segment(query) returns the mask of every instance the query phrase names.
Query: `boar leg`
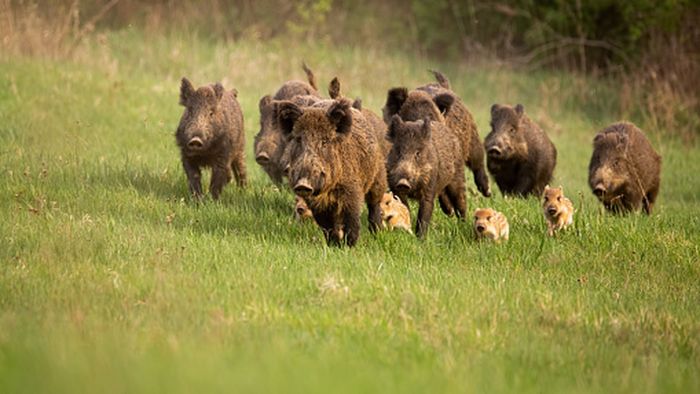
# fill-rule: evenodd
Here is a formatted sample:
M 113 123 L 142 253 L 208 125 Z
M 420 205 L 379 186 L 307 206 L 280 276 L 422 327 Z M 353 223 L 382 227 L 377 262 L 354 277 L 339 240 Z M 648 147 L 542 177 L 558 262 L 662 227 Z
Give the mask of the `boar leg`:
M 472 171 L 474 178 L 474 182 L 480 193 L 486 197 L 490 197 L 491 195 L 489 184 L 489 179 L 485 169 L 484 160 L 484 147 L 477 134 L 472 136 L 469 148 L 469 159 L 466 164 Z
M 434 205 L 434 192 L 426 192 L 421 198 L 419 202 L 419 208 L 417 220 L 416 225 L 416 234 L 418 238 L 423 238 L 427 232 L 432 216 Z
M 335 221 L 334 216 L 332 211 L 328 210 L 324 211 L 314 211 L 312 212 L 314 219 L 319 226 L 322 230 L 326 241 L 328 245 L 334 245 L 338 246 L 340 242 L 339 235 L 335 228 Z
M 442 210 L 447 216 L 451 216 L 453 214 L 454 210 L 453 211 L 453 206 L 449 198 L 445 192 L 439 194 L 438 198 L 439 204 Z
M 646 195 L 643 202 L 644 206 L 644 210 L 647 215 L 650 215 L 659 191 L 659 187 L 657 186 L 649 190 L 649 191 Z
M 381 209 L 380 206 L 382 197 L 386 187 L 386 184 L 382 185 L 381 182 L 375 182 L 372 187 L 365 196 L 366 203 L 368 210 L 369 231 L 373 233 L 381 229 L 382 225 Z
M 182 162 L 184 170 L 188 179 L 189 187 L 190 191 L 194 197 L 199 198 L 202 196 L 201 177 L 201 170 L 199 166 L 191 163 L 187 160 L 183 160 Z
M 238 186 L 241 187 L 245 187 L 247 183 L 246 169 L 244 161 L 244 156 L 241 154 L 231 162 L 231 167 L 234 175 Z
M 214 165 L 212 168 L 212 177 L 210 187 L 210 193 L 214 199 L 218 199 L 223 188 L 231 179 L 231 171 L 230 167 L 226 166 Z
M 458 218 L 464 218 L 466 214 L 466 205 L 465 190 L 463 184 L 449 185 L 448 186 L 445 191 L 455 209 Z
M 512 190 L 513 194 L 523 197 L 526 197 L 528 194 L 533 192 L 533 181 L 531 177 L 522 173 L 520 173 L 517 181 L 515 185 Z
M 353 198 L 350 202 L 345 205 L 342 214 L 342 219 L 345 232 L 345 238 L 347 245 L 351 247 L 354 246 L 359 238 L 361 223 L 360 219 L 361 207 L 361 198 Z

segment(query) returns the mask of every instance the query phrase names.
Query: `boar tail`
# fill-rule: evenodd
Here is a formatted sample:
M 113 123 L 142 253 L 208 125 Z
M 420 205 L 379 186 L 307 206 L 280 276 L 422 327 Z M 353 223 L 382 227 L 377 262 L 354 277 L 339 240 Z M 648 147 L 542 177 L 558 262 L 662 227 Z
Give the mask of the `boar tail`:
M 318 90 L 316 83 L 315 77 L 312 71 L 307 65 L 305 62 L 302 62 L 302 67 L 306 74 L 310 85 L 316 90 Z
M 447 89 L 451 90 L 451 88 L 449 80 L 444 74 L 438 71 L 434 70 L 430 70 L 428 71 L 432 72 L 439 85 L 444 88 Z

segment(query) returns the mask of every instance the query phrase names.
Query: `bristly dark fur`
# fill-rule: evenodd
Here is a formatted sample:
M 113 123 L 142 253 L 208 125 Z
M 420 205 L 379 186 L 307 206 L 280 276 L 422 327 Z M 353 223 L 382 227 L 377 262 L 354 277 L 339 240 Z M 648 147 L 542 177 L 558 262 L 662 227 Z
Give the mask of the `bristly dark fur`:
M 492 130 L 486 138 L 485 143 L 487 154 L 487 165 L 502 193 L 506 195 L 526 196 L 530 195 L 541 196 L 545 186 L 551 182 L 554 169 L 556 165 L 557 153 L 555 146 L 548 137 L 524 112 L 523 106 L 519 104 L 514 107 L 494 104 L 491 110 L 491 122 Z M 497 157 L 496 149 L 503 153 Z
M 353 247 L 359 238 L 361 205 L 364 200 L 368 208 L 370 231 L 376 231 L 381 225 L 380 201 L 387 187 L 383 156 L 374 132 L 363 115 L 353 107 L 348 99 L 321 101 L 311 107 L 303 108 L 289 101 L 280 103 L 277 108 L 277 116 L 284 133 L 288 134 L 293 142 L 295 152 L 290 160 L 289 181 L 294 192 L 302 196 L 313 213 L 315 221 L 322 229 L 328 244 L 340 245 L 344 242 Z
M 321 99 L 315 85 L 315 78 L 312 71 L 304 63 L 303 68 L 307 75 L 309 83 L 293 80 L 284 83 L 273 96 L 266 95 L 259 101 L 260 121 L 260 130 L 255 137 L 253 149 L 256 160 L 275 184 L 281 184 L 283 180 L 284 170 L 281 160 L 286 146 L 286 140 L 280 130 L 274 113 L 276 103 L 283 100 L 291 100 L 302 96 L 304 100 L 298 100 L 297 104 L 304 106 L 309 106 Z
M 416 223 L 416 236 L 425 237 L 431 219 L 435 198 L 439 196 L 441 208 L 447 215 L 451 215 L 454 208 L 458 217 L 464 218 L 466 210 L 465 189 L 461 149 L 458 139 L 440 121 L 431 121 L 429 117 L 413 122 L 404 122 L 399 115 L 394 115 L 388 133 L 393 145 L 387 159 L 387 173 L 391 190 L 407 205 L 408 198 L 417 200 L 420 206 Z M 410 188 L 406 191 L 400 187 L 403 182 Z
M 660 184 L 661 156 L 655 151 L 642 131 L 633 124 L 626 122 L 619 122 L 611 125 L 599 132 L 594 138 L 592 155 L 589 166 L 589 184 L 594 193 L 598 190 L 598 198 L 609 211 L 621 213 L 643 209 L 645 213 L 650 214 L 659 192 Z
M 232 171 L 240 187 L 246 185 L 246 170 L 243 150 L 245 143 L 243 117 L 240 106 L 236 99 L 237 91 L 226 91 L 222 85 L 218 83 L 201 87 L 195 90 L 188 78 L 183 78 L 180 91 L 180 104 L 186 107 L 175 135 L 177 143 L 180 148 L 183 167 L 187 176 L 190 190 L 195 197 L 202 197 L 201 178 L 201 167 L 212 167 L 210 194 L 217 200 L 223 188 L 232 178 Z M 202 145 L 196 147 L 189 144 L 195 139 Z

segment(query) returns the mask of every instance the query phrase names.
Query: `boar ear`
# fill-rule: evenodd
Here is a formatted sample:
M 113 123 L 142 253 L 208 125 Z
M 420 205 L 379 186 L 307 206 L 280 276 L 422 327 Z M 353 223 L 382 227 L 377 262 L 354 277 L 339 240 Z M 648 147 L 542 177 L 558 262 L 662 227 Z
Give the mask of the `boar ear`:
M 501 107 L 499 104 L 493 104 L 490 110 L 490 111 L 492 118 L 494 117 L 496 113 Z
M 362 100 L 361 98 L 357 98 L 353 101 L 352 106 L 352 107 L 358 110 L 362 110 Z
M 303 110 L 295 104 L 291 102 L 287 101 L 281 101 L 276 107 L 277 118 L 283 132 L 287 135 L 291 133 L 293 129 L 295 123 L 298 119 L 303 113 Z
M 454 102 L 454 97 L 447 93 L 436 95 L 433 100 L 442 114 L 446 114 L 452 106 Z
M 223 86 L 221 83 L 217 83 L 213 85 L 213 88 L 217 101 L 220 101 L 225 91 Z
M 403 124 L 403 122 L 399 115 L 396 114 L 392 116 L 390 124 L 389 123 L 388 133 L 387 135 L 390 141 L 393 141 L 396 136 L 396 130 L 399 126 Z
M 180 98 L 180 105 L 186 106 L 189 99 L 195 92 L 194 88 L 190 81 L 184 76 L 181 81 Z
M 326 115 L 331 123 L 335 125 L 337 133 L 347 133 L 351 130 L 352 124 L 352 119 L 351 106 L 349 100 L 338 100 L 331 105 L 327 111 Z
M 340 97 L 341 95 L 340 89 L 340 85 L 339 81 L 337 77 L 334 77 L 330 83 L 328 89 L 328 93 L 331 99 L 336 99 Z
M 519 118 L 520 118 L 523 116 L 524 112 L 524 106 L 521 104 L 517 104 L 514 108 L 515 111 Z
M 403 104 L 406 100 L 408 95 L 408 90 L 404 87 L 397 87 L 389 90 L 387 96 L 387 100 L 385 106 L 386 111 L 389 116 L 396 114 L 399 112 Z
M 597 133 L 593 140 L 594 144 L 596 144 L 600 142 L 604 137 L 604 133 Z
M 259 109 L 261 113 L 272 103 L 272 99 L 270 95 L 266 95 L 260 99 L 259 104 Z

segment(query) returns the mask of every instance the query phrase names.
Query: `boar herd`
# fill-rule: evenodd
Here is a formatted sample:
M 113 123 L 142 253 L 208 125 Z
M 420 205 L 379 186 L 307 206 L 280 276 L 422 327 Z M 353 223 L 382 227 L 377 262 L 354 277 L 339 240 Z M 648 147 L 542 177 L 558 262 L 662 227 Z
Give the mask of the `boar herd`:
M 574 212 L 573 205 L 560 188 L 549 187 L 556 164 L 557 150 L 547 135 L 525 112 L 524 107 L 495 104 L 491 107 L 491 130 L 482 144 L 473 116 L 442 73 L 432 70 L 436 81 L 411 90 L 405 87 L 389 88 L 381 117 L 363 106 L 361 100 L 344 98 L 337 77 L 329 83 L 328 100 L 320 95 L 313 72 L 304 64 L 308 82 L 293 80 L 285 82 L 274 94 L 262 97 L 259 102 L 260 130 L 255 137 L 253 149 L 256 161 L 275 184 L 287 183 L 295 195 L 295 214 L 299 219 L 310 218 L 321 228 L 328 244 L 354 246 L 359 238 L 363 205 L 367 207 L 370 232 L 398 228 L 411 232 L 408 199 L 416 200 L 418 205 L 415 233 L 420 239 L 427 234 L 436 200 L 445 215 L 467 218 L 465 166 L 472 172 L 476 188 L 485 197 L 491 196 L 487 168 L 503 195 L 519 197 L 536 196 L 544 198 L 542 209 L 550 235 L 571 225 Z M 225 185 L 234 177 L 241 188 L 246 184 L 244 123 L 236 89 L 227 91 L 220 83 L 194 88 L 187 78 L 182 78 L 179 103 L 185 108 L 175 135 L 190 191 L 195 198 L 202 198 L 201 167 L 210 167 L 212 171 L 210 190 L 212 198 L 217 199 Z M 631 123 L 621 122 L 607 127 L 595 136 L 589 168 L 589 185 L 607 210 L 618 213 L 642 209 L 649 215 L 659 191 L 661 159 L 642 132 Z M 477 238 L 507 241 L 509 232 L 507 218 L 501 213 L 488 208 L 475 210 L 474 233 Z

